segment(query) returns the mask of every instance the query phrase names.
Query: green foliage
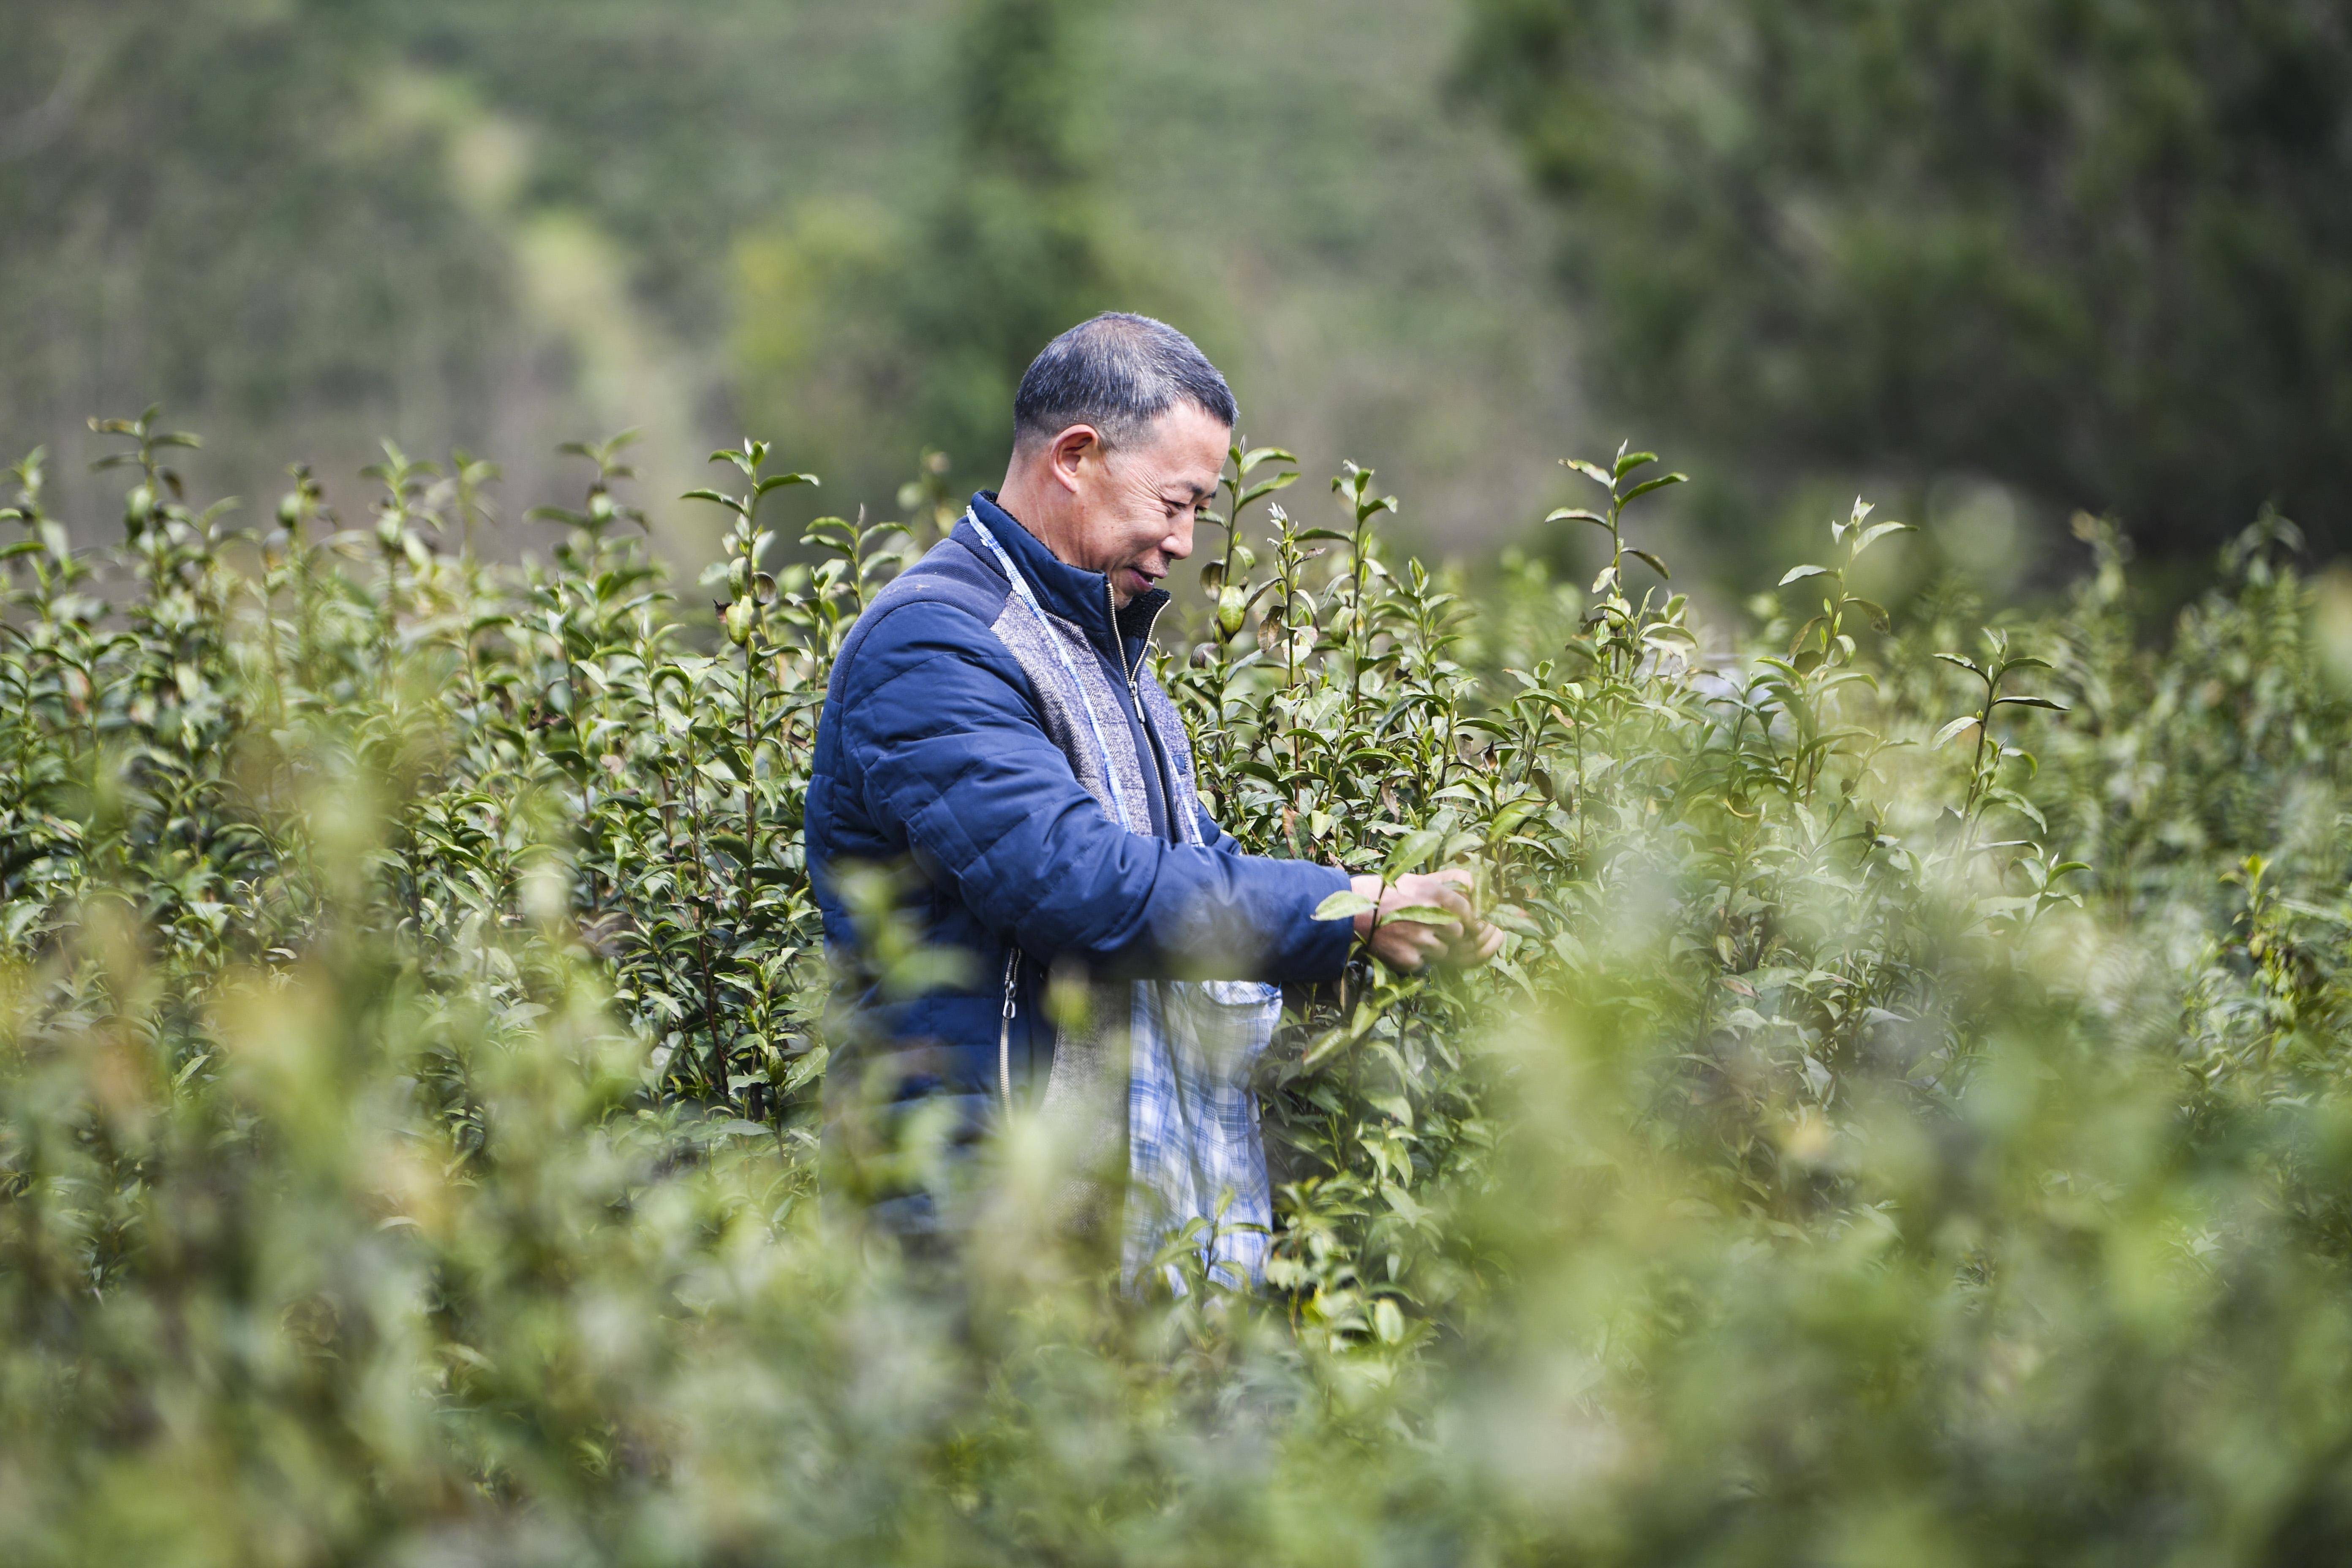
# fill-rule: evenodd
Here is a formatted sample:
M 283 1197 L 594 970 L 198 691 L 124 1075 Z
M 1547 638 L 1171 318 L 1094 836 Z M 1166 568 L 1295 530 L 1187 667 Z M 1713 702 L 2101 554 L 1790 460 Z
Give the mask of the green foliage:
M 825 977 L 797 828 L 818 704 L 844 633 L 876 588 L 951 520 L 932 465 L 906 491 L 909 522 L 819 520 L 801 542 L 815 564 L 775 566 L 774 496 L 806 481 L 757 440 L 711 455 L 726 534 L 706 616 L 681 609 L 644 545 L 625 438 L 572 447 L 580 500 L 530 514 L 561 536 L 544 564 L 486 565 L 470 541 L 498 470 L 385 449 L 371 515 L 347 529 L 301 468 L 263 532 L 189 500 L 179 436 L 148 416 L 102 424 L 127 486 L 121 545 L 79 553 L 50 510 L 41 454 L 13 470 L 0 685 L 0 1533 L 23 1563 L 1088 1561 L 2320 1561 L 2344 1552 L 2352 1416 L 2352 1100 L 2340 1041 L 2352 1008 L 2347 589 L 2294 573 L 2292 531 L 2265 516 L 2161 649 L 2136 644 L 2125 542 L 2085 519 L 2099 566 L 2063 615 L 1980 628 L 1948 592 L 1904 626 L 1856 592 L 1864 555 L 1908 546 L 1859 502 L 1768 595 L 1739 643 L 1695 616 L 1647 541 L 1652 455 L 1570 464 L 1591 493 L 1548 525 L 1605 531 L 1610 556 L 1588 591 L 1518 560 L 1487 603 L 1382 542 L 1394 499 L 1350 464 L 1325 526 L 1289 514 L 1290 453 L 1241 443 L 1162 670 L 1195 731 L 1208 804 L 1246 845 L 1387 876 L 1466 863 L 1509 942 L 1491 970 L 1399 974 L 1360 956 L 1339 984 L 1295 993 L 1260 1086 L 1279 1197 L 1270 1291 L 1129 1301 L 1045 1229 L 1042 1152 L 1019 1123 L 989 1152 L 1000 1193 L 961 1265 L 902 1256 L 818 1212 L 814 1180 Z M 852 890 L 895 984 L 938 977 L 877 877 Z
M 1946 0 L 1863 6 L 1829 0 L 1648 5 L 1606 0 L 1482 0 L 1463 79 L 1513 130 L 1538 179 L 1567 210 L 1572 283 L 1601 335 L 1601 384 L 1644 412 L 1761 461 L 1847 471 L 1872 465 L 1990 475 L 2054 504 L 2120 510 L 2162 551 L 2201 556 L 2217 542 L 2217 520 L 2242 517 L 2266 498 L 2327 524 L 2325 543 L 2340 548 L 2352 321 L 2343 304 L 2352 276 L 2352 35 L 2340 10 L 2294 0 L 2176 0 L 2115 7 Z

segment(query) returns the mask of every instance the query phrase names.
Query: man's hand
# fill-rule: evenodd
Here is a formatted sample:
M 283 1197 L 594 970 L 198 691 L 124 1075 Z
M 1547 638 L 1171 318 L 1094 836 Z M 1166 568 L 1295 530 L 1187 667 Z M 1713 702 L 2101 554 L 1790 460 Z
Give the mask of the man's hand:
M 1367 940 L 1371 952 L 1388 965 L 1398 970 L 1416 970 L 1431 956 L 1470 966 L 1486 963 L 1499 950 L 1504 934 L 1499 929 L 1478 920 L 1465 890 L 1474 884 L 1467 869 L 1453 868 L 1432 874 L 1407 875 L 1384 887 L 1380 877 L 1365 875 L 1351 878 L 1351 888 L 1361 896 L 1379 900 L 1379 909 L 1356 915 L 1353 927 L 1359 939 Z M 1392 911 L 1417 908 L 1441 910 L 1453 918 L 1441 921 L 1390 919 Z

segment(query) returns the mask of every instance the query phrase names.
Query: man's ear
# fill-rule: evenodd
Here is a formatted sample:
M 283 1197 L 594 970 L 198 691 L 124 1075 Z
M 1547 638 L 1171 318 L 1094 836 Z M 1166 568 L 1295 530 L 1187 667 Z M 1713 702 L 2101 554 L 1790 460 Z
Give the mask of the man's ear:
M 1049 451 L 1051 471 L 1060 484 L 1074 494 L 1078 489 L 1080 471 L 1089 456 L 1099 461 L 1104 450 L 1098 432 L 1090 425 L 1077 424 L 1066 428 L 1055 437 Z

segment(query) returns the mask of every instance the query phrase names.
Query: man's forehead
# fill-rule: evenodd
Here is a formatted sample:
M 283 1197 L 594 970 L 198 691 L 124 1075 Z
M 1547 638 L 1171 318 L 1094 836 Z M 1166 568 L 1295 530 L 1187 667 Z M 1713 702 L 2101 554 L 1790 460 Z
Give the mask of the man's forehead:
M 1172 491 L 1188 491 L 1196 498 L 1213 493 L 1222 475 L 1223 461 L 1212 463 L 1197 458 L 1187 458 L 1180 461 L 1172 461 L 1161 466 L 1156 479 L 1160 488 Z
M 1172 408 L 1152 423 L 1149 440 L 1136 454 L 1150 465 L 1156 481 L 1165 485 L 1188 488 L 1198 496 L 1213 492 L 1222 474 L 1231 439 L 1230 429 L 1206 411 L 1188 403 Z

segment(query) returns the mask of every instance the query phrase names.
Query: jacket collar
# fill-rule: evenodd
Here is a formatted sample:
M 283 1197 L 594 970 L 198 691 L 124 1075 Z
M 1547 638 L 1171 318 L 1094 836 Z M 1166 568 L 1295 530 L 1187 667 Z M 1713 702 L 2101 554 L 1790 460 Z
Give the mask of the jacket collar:
M 1114 617 L 1107 576 L 1065 563 L 1013 516 L 997 505 L 993 493 L 984 490 L 974 493 L 970 507 L 1011 556 L 1047 614 L 1076 624 L 1098 651 L 1120 663 L 1123 671 L 1134 668 L 1160 611 L 1171 599 L 1166 590 L 1155 588 L 1139 596 Z M 994 557 L 963 522 L 959 523 L 955 533 L 993 569 L 997 564 Z

